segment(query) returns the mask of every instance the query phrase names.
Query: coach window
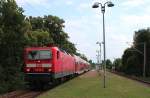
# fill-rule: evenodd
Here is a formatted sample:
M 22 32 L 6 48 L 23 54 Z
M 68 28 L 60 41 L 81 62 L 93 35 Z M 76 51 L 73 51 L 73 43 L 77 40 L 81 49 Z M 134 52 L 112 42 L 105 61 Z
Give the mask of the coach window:
M 59 59 L 60 55 L 59 51 L 57 51 L 57 59 Z

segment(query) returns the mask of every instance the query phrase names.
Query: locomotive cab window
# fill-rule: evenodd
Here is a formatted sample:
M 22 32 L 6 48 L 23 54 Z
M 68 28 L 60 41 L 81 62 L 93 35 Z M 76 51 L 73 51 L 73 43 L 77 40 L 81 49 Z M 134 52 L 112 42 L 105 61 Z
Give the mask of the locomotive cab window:
M 50 50 L 31 50 L 33 51 L 29 51 L 27 55 L 28 59 L 31 60 L 38 60 L 51 59 L 52 58 L 52 54 Z

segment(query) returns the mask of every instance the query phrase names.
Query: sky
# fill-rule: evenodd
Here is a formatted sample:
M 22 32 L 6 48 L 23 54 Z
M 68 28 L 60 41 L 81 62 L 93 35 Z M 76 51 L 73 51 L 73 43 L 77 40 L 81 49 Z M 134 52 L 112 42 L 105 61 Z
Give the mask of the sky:
M 103 4 L 104 3 L 108 1 L 109 0 L 16 0 L 17 4 L 25 10 L 24 14 L 27 16 L 37 16 L 52 15 L 57 16 L 65 20 L 65 26 L 64 31 L 67 32 L 70 37 L 70 39 L 69 40 L 75 44 L 79 52 L 84 54 L 89 58 L 87 59 L 91 59 L 96 62 L 96 52 L 99 48 L 99 47 L 96 43 L 97 41 L 102 42 L 103 40 L 102 17 L 101 8 L 93 9 L 92 6 L 95 2 L 99 2 Z M 106 41 L 106 58 L 108 59 L 115 60 L 113 59 L 122 57 L 123 53 L 126 48 L 130 47 L 130 44 L 127 44 L 127 42 L 133 42 L 133 40 L 134 32 L 139 30 L 140 29 L 146 28 L 150 26 L 150 0 L 111 0 L 115 5 L 114 7 L 110 8 L 106 7 L 105 17 Z

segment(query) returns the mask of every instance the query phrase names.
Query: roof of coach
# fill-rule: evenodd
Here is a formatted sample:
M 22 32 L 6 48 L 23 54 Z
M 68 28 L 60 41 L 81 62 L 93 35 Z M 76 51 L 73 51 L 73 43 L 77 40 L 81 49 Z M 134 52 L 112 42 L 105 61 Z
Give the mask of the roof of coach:
M 74 55 L 74 57 L 77 63 L 78 62 L 79 62 L 87 64 L 88 62 L 84 60 L 78 56 Z
M 58 51 L 58 50 L 70 56 L 74 56 L 73 55 L 62 49 L 57 47 L 58 46 L 44 46 L 42 47 L 26 47 L 25 49 L 26 51 L 35 50 L 40 50 L 53 49 Z
M 62 49 L 57 47 L 52 47 L 52 48 L 60 51 L 68 55 L 73 57 L 73 55 Z

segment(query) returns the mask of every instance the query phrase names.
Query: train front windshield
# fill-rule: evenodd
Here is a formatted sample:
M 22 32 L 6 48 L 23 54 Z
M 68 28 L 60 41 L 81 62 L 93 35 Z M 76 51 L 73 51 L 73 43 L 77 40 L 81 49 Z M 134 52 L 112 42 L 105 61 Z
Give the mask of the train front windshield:
M 30 60 L 42 60 L 51 59 L 52 58 L 52 54 L 50 50 L 31 50 L 33 51 L 29 51 L 27 55 L 27 58 Z

